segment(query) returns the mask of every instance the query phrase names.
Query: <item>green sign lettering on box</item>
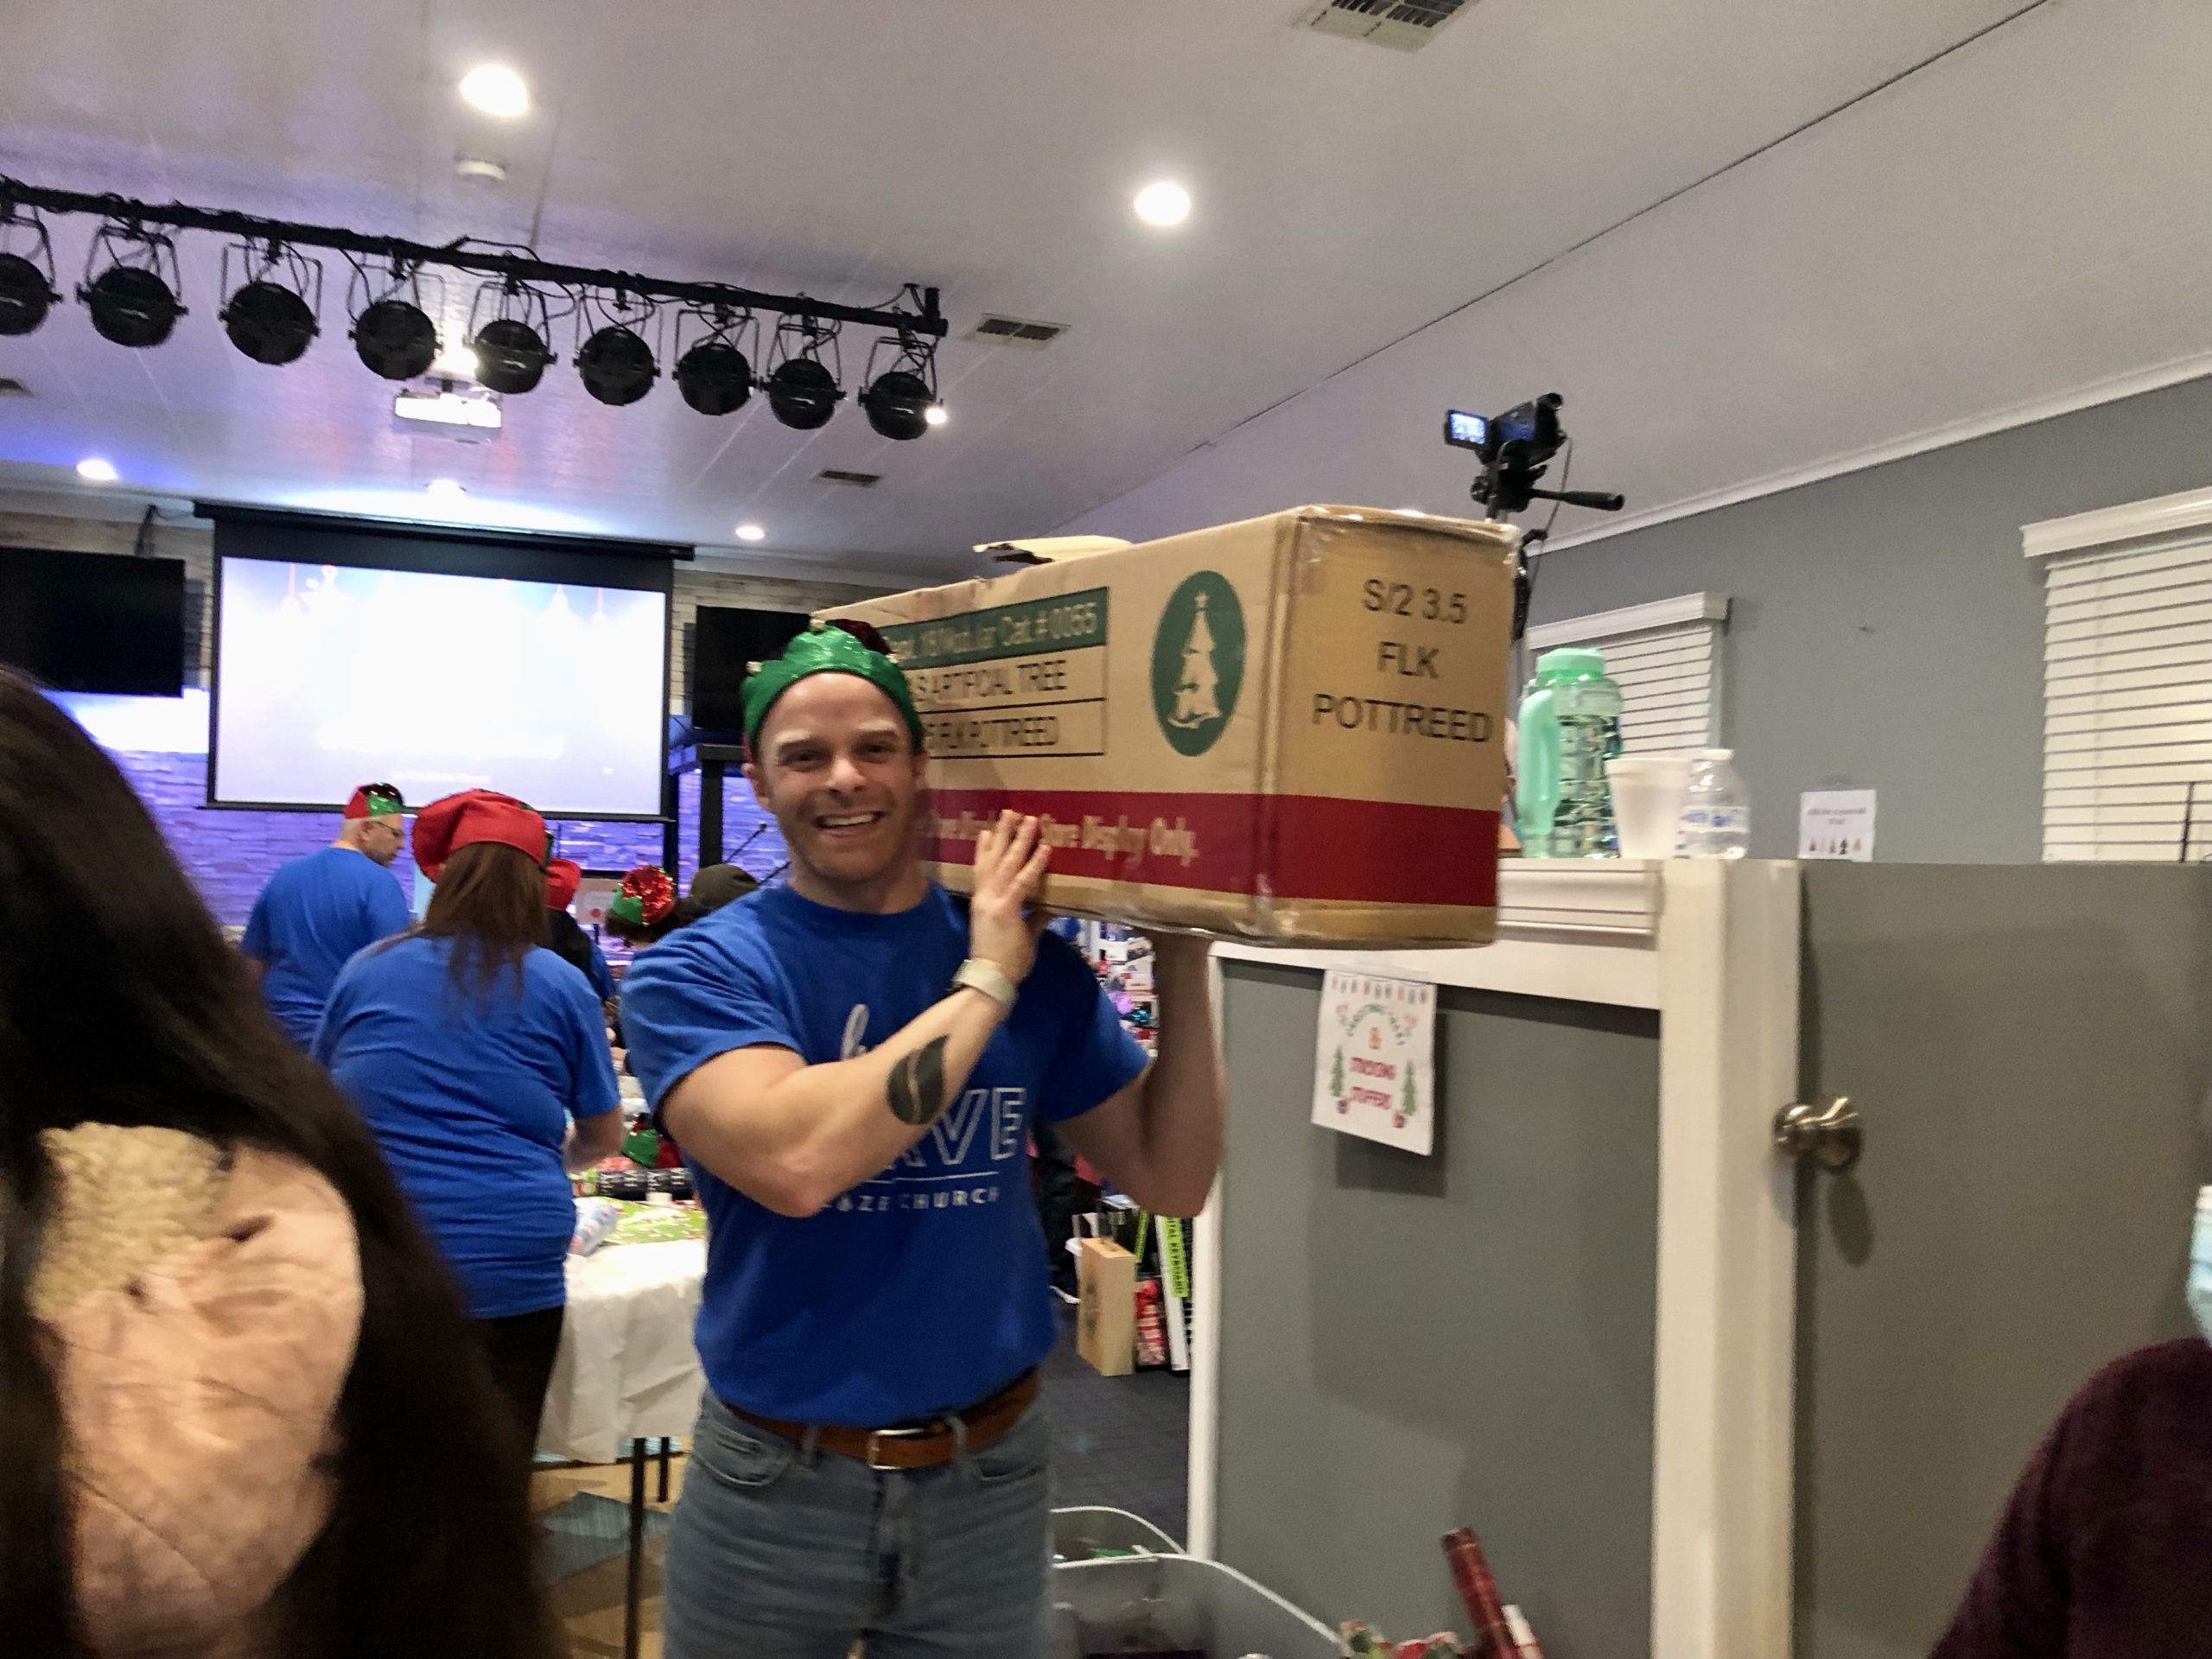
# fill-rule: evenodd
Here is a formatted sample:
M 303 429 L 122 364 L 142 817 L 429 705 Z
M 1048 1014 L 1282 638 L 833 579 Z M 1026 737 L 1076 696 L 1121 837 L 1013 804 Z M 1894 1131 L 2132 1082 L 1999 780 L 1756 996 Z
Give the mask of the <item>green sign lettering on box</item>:
M 899 667 L 910 671 L 960 664 L 977 661 L 1104 646 L 1107 641 L 1109 591 L 1102 588 L 976 611 L 933 620 L 884 626 L 881 630 Z

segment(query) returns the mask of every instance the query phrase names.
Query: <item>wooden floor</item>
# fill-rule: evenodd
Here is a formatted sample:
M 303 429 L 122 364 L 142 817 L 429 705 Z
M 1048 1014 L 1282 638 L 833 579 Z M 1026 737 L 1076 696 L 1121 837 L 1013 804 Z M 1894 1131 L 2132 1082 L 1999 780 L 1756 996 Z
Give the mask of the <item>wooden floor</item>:
M 548 1596 L 567 1631 L 575 1659 L 618 1659 L 623 1650 L 623 1611 L 627 1567 L 626 1551 L 617 1551 L 609 1560 L 548 1586 Z M 533 1478 L 532 1507 L 542 1515 L 581 1493 L 595 1493 L 627 1506 L 632 1473 L 627 1464 L 542 1470 Z M 660 1541 L 650 1541 L 646 1547 L 639 1620 L 641 1659 L 661 1659 Z M 658 1502 L 658 1465 L 647 1469 L 647 1497 L 651 1510 L 667 1510 L 680 1492 L 686 1459 L 680 1454 L 671 1459 L 669 1504 Z

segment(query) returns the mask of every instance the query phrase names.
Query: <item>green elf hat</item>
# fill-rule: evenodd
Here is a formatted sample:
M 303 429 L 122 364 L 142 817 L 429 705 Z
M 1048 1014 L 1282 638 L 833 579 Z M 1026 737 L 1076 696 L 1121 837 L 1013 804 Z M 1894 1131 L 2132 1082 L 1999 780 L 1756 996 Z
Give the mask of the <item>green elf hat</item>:
M 401 791 L 389 783 L 375 782 L 362 785 L 354 791 L 343 809 L 343 818 L 349 820 L 400 815 L 405 810 Z
M 677 899 L 674 880 L 659 867 L 649 864 L 635 867 L 623 876 L 617 895 L 607 907 L 608 917 L 637 928 L 658 924 L 673 910 Z
M 868 623 L 842 620 L 826 624 L 817 620 L 790 644 L 779 658 L 760 665 L 746 680 L 742 692 L 745 739 L 748 750 L 754 747 L 767 714 L 778 698 L 800 679 L 822 672 L 846 672 L 866 679 L 885 693 L 899 710 L 918 752 L 925 747 L 923 731 L 904 672 L 893 662 L 883 636 Z

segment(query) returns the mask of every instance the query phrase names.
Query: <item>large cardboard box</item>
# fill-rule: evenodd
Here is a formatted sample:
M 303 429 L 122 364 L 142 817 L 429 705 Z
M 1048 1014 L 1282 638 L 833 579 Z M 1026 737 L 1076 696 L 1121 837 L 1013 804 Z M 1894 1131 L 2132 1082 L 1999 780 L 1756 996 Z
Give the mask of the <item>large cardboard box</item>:
M 908 676 L 925 729 L 932 794 L 923 853 L 948 887 L 965 890 L 976 836 L 1004 807 L 1040 816 L 1053 851 L 1044 900 L 1063 912 L 1276 943 L 1410 946 L 1487 943 L 1494 927 L 1515 533 L 1505 526 L 1358 509 L 1313 506 L 843 607 L 825 615 L 863 618 L 880 628 Z
M 1135 1370 L 1135 1299 L 1136 1261 L 1133 1254 L 1116 1243 L 1101 1238 L 1080 1239 L 1077 1261 L 1078 1294 L 1077 1347 L 1079 1355 L 1103 1376 L 1124 1376 Z

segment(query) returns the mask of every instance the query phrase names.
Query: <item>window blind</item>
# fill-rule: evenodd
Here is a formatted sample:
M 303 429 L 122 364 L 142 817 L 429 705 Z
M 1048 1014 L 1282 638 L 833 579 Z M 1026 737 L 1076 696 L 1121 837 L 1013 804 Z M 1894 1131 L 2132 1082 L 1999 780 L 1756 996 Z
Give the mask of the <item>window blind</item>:
M 2053 557 L 2047 567 L 2045 630 L 2044 846 L 2046 861 L 2163 861 L 2212 856 L 2212 534 L 2199 531 L 2153 546 Z

